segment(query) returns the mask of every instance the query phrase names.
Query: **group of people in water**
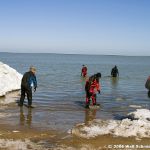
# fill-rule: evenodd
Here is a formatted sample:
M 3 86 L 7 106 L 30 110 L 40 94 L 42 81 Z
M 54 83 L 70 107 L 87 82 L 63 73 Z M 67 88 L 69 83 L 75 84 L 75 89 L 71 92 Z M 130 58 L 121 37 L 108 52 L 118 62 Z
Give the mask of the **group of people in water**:
M 35 93 L 37 87 L 36 72 L 36 68 L 33 66 L 31 66 L 28 72 L 26 72 L 23 76 L 21 83 L 21 95 L 19 105 L 20 106 L 22 107 L 24 102 L 25 97 L 27 94 L 28 103 L 28 107 L 32 107 L 32 90 L 33 88 Z M 87 79 L 85 84 L 86 100 L 86 108 L 89 108 L 90 102 L 90 100 L 92 100 L 92 104 L 95 105 L 97 105 L 96 98 L 96 94 L 101 92 L 101 86 L 99 80 L 101 77 L 101 73 L 97 73 L 91 76 Z M 114 66 L 111 71 L 111 77 L 119 77 L 119 72 L 117 66 Z M 81 71 L 81 75 L 83 78 L 87 77 L 87 70 L 88 70 L 86 66 L 84 65 L 83 64 Z M 150 76 L 149 76 L 145 84 L 145 88 L 149 89 L 148 90 L 148 95 L 150 95 Z
M 90 103 L 90 99 L 92 100 L 92 104 L 95 105 L 97 105 L 96 100 L 96 93 L 99 93 L 100 95 L 101 88 L 101 84 L 100 86 L 99 80 L 101 77 L 101 73 L 96 73 L 98 74 L 95 74 L 89 77 L 86 81 L 85 85 L 86 99 L 86 106 L 84 107 L 89 108 Z M 119 72 L 117 67 L 116 65 L 112 68 L 111 73 L 111 78 L 112 76 L 114 78 L 119 77 Z M 84 65 L 83 64 L 81 71 L 81 75 L 83 78 L 87 77 L 87 70 L 88 70 L 86 66 Z M 150 76 L 149 76 L 145 84 L 145 88 L 148 89 L 148 95 L 150 98 Z
M 96 93 L 99 93 L 100 95 L 101 90 L 101 86 L 99 80 L 101 77 L 101 72 L 100 74 L 99 72 L 89 77 L 86 81 L 85 85 L 86 99 L 86 104 L 85 108 L 89 108 L 90 102 L 90 100 L 92 100 L 92 104 L 95 105 L 99 105 L 96 102 Z M 117 66 L 113 67 L 115 68 L 112 68 L 111 72 L 111 76 L 114 77 L 115 77 L 119 76 L 119 72 Z M 81 71 L 81 76 L 85 78 L 87 75 L 87 67 L 84 65 L 83 64 Z
M 112 68 L 111 72 L 111 76 L 113 77 L 115 77 L 119 76 L 119 72 L 117 66 L 116 65 Z M 87 75 L 87 67 L 84 65 L 82 65 L 81 74 L 82 77 L 86 77 Z

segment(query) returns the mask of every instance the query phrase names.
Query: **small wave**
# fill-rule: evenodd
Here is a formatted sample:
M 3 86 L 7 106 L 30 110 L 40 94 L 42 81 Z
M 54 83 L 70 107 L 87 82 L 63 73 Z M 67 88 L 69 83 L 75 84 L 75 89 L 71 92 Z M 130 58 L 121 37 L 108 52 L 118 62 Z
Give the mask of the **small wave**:
M 142 106 L 138 105 L 129 105 L 129 107 L 134 108 L 142 108 Z
M 91 122 L 90 121 L 88 125 L 83 124 L 85 123 L 77 124 L 72 130 L 72 134 L 84 138 L 90 138 L 95 137 L 100 135 L 104 135 L 108 134 L 119 137 L 119 136 L 124 137 L 137 137 L 139 138 L 150 137 L 150 110 L 144 109 L 138 109 L 134 112 L 130 113 L 126 116 L 127 118 L 120 121 L 118 120 L 106 120 L 96 119 Z
M 126 100 L 126 98 L 120 97 L 119 97 L 115 99 L 117 100 L 115 101 L 122 101 Z

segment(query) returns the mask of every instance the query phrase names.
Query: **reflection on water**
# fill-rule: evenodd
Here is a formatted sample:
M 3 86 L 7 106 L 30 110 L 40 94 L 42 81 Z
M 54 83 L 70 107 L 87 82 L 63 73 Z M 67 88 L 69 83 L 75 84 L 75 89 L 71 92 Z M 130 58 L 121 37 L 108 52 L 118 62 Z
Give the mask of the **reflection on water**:
M 148 96 L 150 99 L 150 91 L 148 91 Z
M 20 107 L 20 125 L 24 125 L 25 119 L 24 112 L 23 114 L 23 109 L 24 108 Z
M 117 77 L 111 77 L 111 83 L 113 88 L 117 88 L 119 78 Z
M 85 112 L 85 124 L 87 124 L 91 121 L 95 119 L 96 119 L 96 114 L 97 110 L 95 109 L 86 109 Z
M 80 82 L 81 82 L 82 90 L 83 94 L 85 91 L 85 87 L 86 79 L 87 81 L 88 77 L 81 77 Z
M 117 77 L 111 77 L 110 79 L 111 93 L 111 97 L 112 95 L 111 99 L 113 96 L 113 99 L 118 99 L 118 95 L 120 95 L 118 89 L 118 84 L 119 78 Z
M 28 111 L 26 116 L 23 109 L 23 107 L 20 107 L 20 125 L 24 126 L 27 125 L 30 127 L 32 122 L 32 108 L 28 108 Z

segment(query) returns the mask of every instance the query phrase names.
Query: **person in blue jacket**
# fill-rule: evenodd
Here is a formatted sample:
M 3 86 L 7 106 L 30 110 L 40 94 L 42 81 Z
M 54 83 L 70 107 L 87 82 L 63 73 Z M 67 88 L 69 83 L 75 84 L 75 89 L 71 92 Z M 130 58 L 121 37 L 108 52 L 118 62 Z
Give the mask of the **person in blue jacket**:
M 28 103 L 28 107 L 31 107 L 32 105 L 32 88 L 34 88 L 34 93 L 36 90 L 37 86 L 37 82 L 35 72 L 36 74 L 36 68 L 32 66 L 31 66 L 28 72 L 26 72 L 23 76 L 21 83 L 21 94 L 19 106 L 23 106 L 24 101 L 25 97 L 25 95 L 27 95 Z

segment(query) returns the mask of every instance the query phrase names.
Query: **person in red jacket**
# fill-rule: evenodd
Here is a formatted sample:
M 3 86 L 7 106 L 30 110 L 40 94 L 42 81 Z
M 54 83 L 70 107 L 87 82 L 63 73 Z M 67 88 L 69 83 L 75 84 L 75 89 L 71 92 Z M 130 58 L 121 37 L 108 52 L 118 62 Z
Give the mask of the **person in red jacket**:
M 94 75 L 90 77 L 89 76 L 89 80 L 87 80 L 85 85 L 86 97 L 86 108 L 89 108 L 90 103 L 90 99 L 92 99 L 92 104 L 95 105 L 96 105 L 96 93 L 98 92 L 100 94 L 101 87 L 99 82 L 99 78 L 101 78 L 101 73 L 98 73 Z
M 82 65 L 81 74 L 82 77 L 86 77 L 87 73 L 87 67 L 84 65 Z

